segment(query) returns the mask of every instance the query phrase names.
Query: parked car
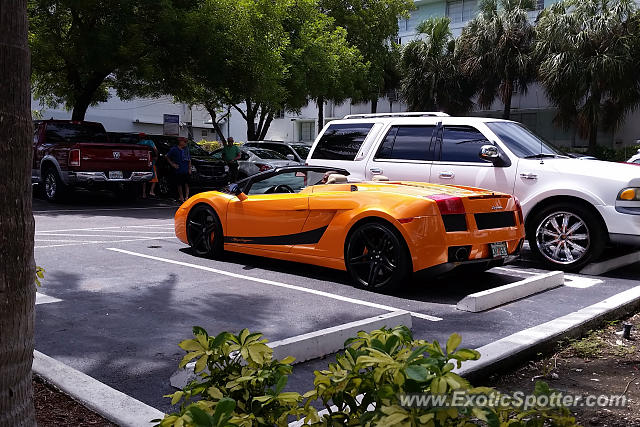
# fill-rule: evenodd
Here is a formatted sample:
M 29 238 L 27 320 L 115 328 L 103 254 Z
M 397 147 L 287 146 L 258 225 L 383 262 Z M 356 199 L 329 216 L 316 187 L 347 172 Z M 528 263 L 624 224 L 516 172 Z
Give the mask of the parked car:
M 32 183 L 43 184 L 45 197 L 50 201 L 58 201 L 70 187 L 83 187 L 91 189 L 106 188 L 129 195 L 133 194 L 133 185 L 138 182 L 147 181 L 152 178 L 151 155 L 147 147 L 133 147 L 129 144 L 111 143 L 102 124 L 94 122 L 59 120 L 40 120 L 34 122 Z
M 178 210 L 175 216 L 175 234 L 181 241 L 191 246 L 198 256 L 220 256 L 224 250 L 319 265 L 349 272 L 356 286 L 377 291 L 391 291 L 406 283 L 408 276 L 414 272 L 427 270 L 434 274 L 443 273 L 463 265 L 484 269 L 513 260 L 524 243 L 524 230 L 522 213 L 516 199 L 509 195 L 484 190 L 408 182 L 347 183 L 347 172 L 336 168 L 298 165 L 273 169 L 247 178 L 229 187 L 230 192 L 210 192 L 191 197 Z
M 640 149 L 639 149 L 637 154 L 631 157 L 627 162 L 630 163 L 636 164 L 640 164 Z
M 284 166 L 295 165 L 298 163 L 285 157 L 281 154 L 275 151 L 267 149 L 255 147 L 249 147 L 245 148 L 244 145 L 240 149 L 241 153 L 241 157 L 238 161 L 238 179 L 242 179 L 255 174 Z M 211 155 L 217 159 L 222 160 L 222 148 L 212 152 Z
M 599 257 L 608 242 L 640 246 L 640 169 L 631 165 L 592 160 L 584 161 L 567 156 L 517 122 L 489 118 L 451 117 L 439 113 L 439 116 L 405 117 L 399 115 L 335 120 L 326 125 L 313 144 L 307 163 L 346 169 L 356 178 L 367 180 L 382 174 L 394 180 L 407 180 L 485 188 L 515 195 L 520 199 L 525 215 L 527 236 L 532 252 L 553 269 L 577 270 Z
M 228 169 L 224 163 L 219 159 L 214 157 L 192 140 L 188 144 L 192 160 L 192 174 L 190 180 L 190 187 L 196 190 L 209 190 L 219 188 L 228 183 Z M 166 155 L 172 146 L 177 145 L 179 137 L 162 135 L 150 135 L 148 134 L 144 137 L 151 140 L 155 143 L 159 153 L 159 157 L 156 163 L 156 168 L 158 175 L 158 194 L 165 196 L 174 191 L 171 182 L 173 171 L 166 159 Z M 131 144 L 137 144 L 139 140 L 139 134 L 135 133 L 123 133 L 111 132 L 109 137 Z
M 310 151 L 311 146 L 303 143 L 290 143 L 267 141 L 260 141 L 258 142 L 248 142 L 242 145 L 244 147 L 252 147 L 269 149 L 280 153 L 288 159 L 301 164 L 305 163 Z

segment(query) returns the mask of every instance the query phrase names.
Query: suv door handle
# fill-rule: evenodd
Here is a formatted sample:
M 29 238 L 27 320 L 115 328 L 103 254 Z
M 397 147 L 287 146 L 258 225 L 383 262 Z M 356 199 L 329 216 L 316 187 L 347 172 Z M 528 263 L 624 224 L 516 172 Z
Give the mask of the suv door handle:
M 383 172 L 383 170 L 379 168 L 371 168 L 370 171 L 371 173 L 376 174 L 382 174 Z
M 439 176 L 443 179 L 452 179 L 455 177 L 455 173 L 452 171 L 442 171 L 444 172 L 440 172 Z
M 521 178 L 529 180 L 535 180 L 538 178 L 537 174 L 530 173 L 526 174 L 525 173 L 521 173 L 520 176 Z

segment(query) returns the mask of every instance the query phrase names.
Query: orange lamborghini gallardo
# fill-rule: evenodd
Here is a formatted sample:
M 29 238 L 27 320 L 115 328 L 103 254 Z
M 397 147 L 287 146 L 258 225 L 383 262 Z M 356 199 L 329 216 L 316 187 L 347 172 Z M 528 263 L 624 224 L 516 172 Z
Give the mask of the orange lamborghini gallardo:
M 225 250 L 311 264 L 348 271 L 357 286 L 387 292 L 401 285 L 411 273 L 424 270 L 443 273 L 464 264 L 482 270 L 507 263 L 515 258 L 521 249 L 524 237 L 523 217 L 518 200 L 510 195 L 473 188 L 412 182 L 388 182 L 384 177 L 368 182 L 348 182 L 348 172 L 340 169 L 301 165 L 280 168 L 255 175 L 231 185 L 226 192 L 205 192 L 193 196 L 180 207 L 175 216 L 175 235 L 198 255 L 216 257 Z

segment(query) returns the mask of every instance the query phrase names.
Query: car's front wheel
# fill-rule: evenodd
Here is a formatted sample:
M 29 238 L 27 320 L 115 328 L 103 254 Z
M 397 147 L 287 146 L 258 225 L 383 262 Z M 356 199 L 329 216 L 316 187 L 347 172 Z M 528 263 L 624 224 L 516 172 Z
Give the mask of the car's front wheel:
M 368 222 L 358 226 L 349 234 L 345 250 L 345 262 L 347 270 L 358 287 L 377 291 L 386 292 L 394 290 L 406 280 L 411 271 L 408 251 L 398 232 L 394 230 L 392 226 L 381 222 Z
M 571 271 L 577 271 L 600 256 L 606 243 L 606 229 L 597 216 L 587 208 L 575 203 L 556 203 L 546 207 L 535 213 L 527 221 L 527 237 L 532 252 L 550 268 Z
M 223 252 L 224 239 L 222 227 L 219 219 L 212 207 L 205 205 L 196 205 L 191 211 L 188 216 L 187 223 L 187 236 L 189 244 L 197 256 L 219 257 Z

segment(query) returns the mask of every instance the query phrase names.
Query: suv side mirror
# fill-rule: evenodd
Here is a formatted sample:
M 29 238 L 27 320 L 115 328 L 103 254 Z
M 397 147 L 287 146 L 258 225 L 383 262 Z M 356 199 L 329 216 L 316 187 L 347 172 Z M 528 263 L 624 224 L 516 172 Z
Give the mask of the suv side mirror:
M 293 154 L 288 154 L 287 153 L 286 158 L 291 161 L 295 160 L 295 158 Z
M 511 166 L 511 162 L 509 158 L 503 153 L 500 150 L 497 146 L 488 144 L 482 146 L 480 150 L 479 157 L 483 160 L 493 163 L 494 166 L 499 167 L 507 167 Z

